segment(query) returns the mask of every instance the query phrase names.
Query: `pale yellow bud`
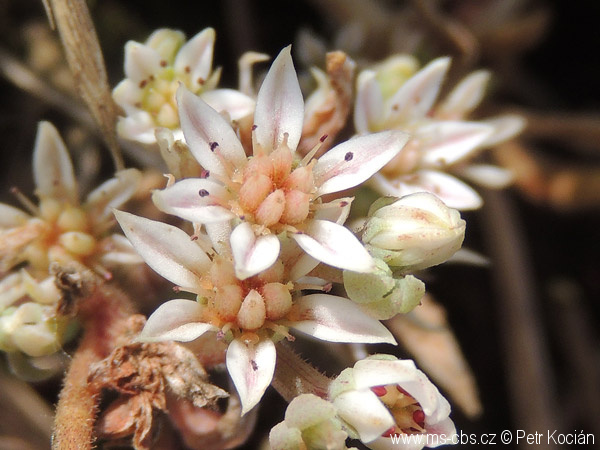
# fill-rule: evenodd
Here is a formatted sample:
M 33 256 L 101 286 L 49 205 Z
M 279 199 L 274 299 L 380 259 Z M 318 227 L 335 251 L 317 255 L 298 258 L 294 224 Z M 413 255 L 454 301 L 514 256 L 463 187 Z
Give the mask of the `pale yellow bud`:
M 61 229 L 65 231 L 81 231 L 86 230 L 88 222 L 87 221 L 87 216 L 85 212 L 79 208 L 67 206 L 64 210 L 59 216 L 57 220 L 57 226 Z
M 285 208 L 281 218 L 281 223 L 292 224 L 290 225 L 301 223 L 308 217 L 310 202 L 310 195 L 298 190 L 292 190 L 285 193 Z
M 242 185 L 239 192 L 239 202 L 243 209 L 254 212 L 266 198 L 272 190 L 273 187 L 271 178 L 263 174 L 252 174 Z
M 57 351 L 60 347 L 56 334 L 52 331 L 43 323 L 37 323 L 39 324 L 23 325 L 16 330 L 13 336 L 13 342 L 18 348 L 29 356 L 36 357 L 48 355 Z
M 234 284 L 230 284 L 218 289 L 214 300 L 215 308 L 222 320 L 229 322 L 235 320 L 242 304 L 243 292 L 241 286 Z
M 244 299 L 237 315 L 237 322 L 240 327 L 247 330 L 254 330 L 260 328 L 264 323 L 266 316 L 266 306 L 263 297 L 255 290 L 251 290 Z
M 165 102 L 164 95 L 156 91 L 152 91 L 145 97 L 144 108 L 148 111 L 158 111 L 162 106 Z
M 305 193 L 309 193 L 313 190 L 314 186 L 314 179 L 311 168 L 304 166 L 302 166 L 295 169 L 290 175 L 285 182 L 283 187 L 289 190 L 297 190 L 301 191 Z
M 93 236 L 89 235 L 89 234 L 77 231 L 70 231 L 62 234 L 59 238 L 59 243 L 68 251 L 77 255 L 86 256 L 92 254 L 96 245 L 96 241 Z
M 58 217 L 62 210 L 62 205 L 60 201 L 53 198 L 44 198 L 39 202 L 40 216 L 41 218 L 49 222 L 54 222 Z
M 266 306 L 266 315 L 269 320 L 277 320 L 283 318 L 289 311 L 292 305 L 292 298 L 288 289 L 284 284 L 278 283 L 267 283 L 261 290 Z
M 177 111 L 168 103 L 162 105 L 156 118 L 158 125 L 169 128 L 176 128 L 179 124 L 179 119 Z
M 280 219 L 285 208 L 285 194 L 280 188 L 270 194 L 261 204 L 256 211 L 256 222 L 266 226 L 271 226 L 279 222 Z

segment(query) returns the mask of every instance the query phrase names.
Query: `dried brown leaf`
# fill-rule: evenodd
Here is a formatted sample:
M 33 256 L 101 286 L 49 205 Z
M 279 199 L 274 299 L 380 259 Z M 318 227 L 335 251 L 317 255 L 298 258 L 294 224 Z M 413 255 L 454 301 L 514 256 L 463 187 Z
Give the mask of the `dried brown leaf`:
M 447 322 L 445 309 L 426 294 L 422 301 L 422 305 L 418 307 L 409 315 L 399 314 L 387 322 L 390 329 L 399 342 L 413 355 L 422 369 L 446 391 L 456 405 L 470 418 L 475 418 L 481 414 L 482 408 L 475 379 L 462 353 L 459 345 Z
M 306 154 L 317 145 L 323 136 L 328 136 L 316 156 L 326 151 L 334 142 L 335 137 L 345 125 L 352 105 L 352 87 L 355 64 L 346 54 L 340 51 L 327 53 L 326 60 L 326 69 L 330 84 L 330 88 L 323 97 L 318 107 L 305 113 L 302 137 L 297 150 L 302 154 Z

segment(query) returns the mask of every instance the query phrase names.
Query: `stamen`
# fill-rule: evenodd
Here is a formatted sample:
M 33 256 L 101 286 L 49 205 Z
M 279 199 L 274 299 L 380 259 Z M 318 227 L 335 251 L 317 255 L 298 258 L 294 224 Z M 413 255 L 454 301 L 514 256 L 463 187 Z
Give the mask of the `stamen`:
M 322 145 L 324 141 L 320 140 L 306 155 L 301 161 L 300 164 L 301 165 L 306 167 L 315 155 Z
M 95 264 L 93 267 L 94 270 L 106 280 L 108 281 L 112 280 L 113 276 L 112 272 L 111 272 L 99 264 Z
M 10 190 L 11 194 L 13 194 L 22 205 L 26 209 L 33 215 L 38 216 L 40 215 L 40 211 L 38 206 L 36 205 L 28 198 L 16 187 L 12 187 Z

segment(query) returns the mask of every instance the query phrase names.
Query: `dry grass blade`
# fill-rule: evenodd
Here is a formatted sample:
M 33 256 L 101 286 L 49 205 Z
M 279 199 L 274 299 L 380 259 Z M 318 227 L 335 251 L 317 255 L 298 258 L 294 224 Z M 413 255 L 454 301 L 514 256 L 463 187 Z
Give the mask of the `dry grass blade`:
M 115 128 L 117 113 L 117 108 L 112 99 L 101 49 L 85 0 L 49 0 L 50 10 L 49 19 L 51 24 L 55 24 L 59 32 L 65 51 L 68 63 L 80 94 L 90 109 L 102 132 L 113 158 L 116 170 L 124 168 L 123 162 L 119 146 L 116 139 Z

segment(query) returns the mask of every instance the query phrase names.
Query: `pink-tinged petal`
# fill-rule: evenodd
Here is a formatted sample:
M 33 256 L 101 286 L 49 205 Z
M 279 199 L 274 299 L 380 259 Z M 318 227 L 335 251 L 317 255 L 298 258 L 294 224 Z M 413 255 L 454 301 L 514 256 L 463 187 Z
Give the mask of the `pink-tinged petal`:
M 220 205 L 226 205 L 229 196 L 225 187 L 218 183 L 205 179 L 188 178 L 180 181 L 162 190 L 155 190 L 152 195 L 152 199 L 156 207 L 166 213 L 175 215 L 183 219 L 198 223 L 223 222 L 236 217 L 231 211 Z
M 126 169 L 117 173 L 115 177 L 103 183 L 89 194 L 86 200 L 85 205 L 86 210 L 90 211 L 95 225 L 103 225 L 107 220 L 112 219 L 113 209 L 118 208 L 130 199 L 136 192 L 141 181 L 142 175 L 137 169 Z
M 272 234 L 256 237 L 251 226 L 247 222 L 243 222 L 235 228 L 231 234 L 230 242 L 233 255 L 236 275 L 239 279 L 243 280 L 260 272 L 270 267 L 276 260 L 279 255 L 280 245 L 279 240 L 276 236 Z
M 373 392 L 369 390 L 351 390 L 342 393 L 335 397 L 333 403 L 336 407 L 341 418 L 350 424 L 356 431 L 359 435 L 361 442 L 368 443 L 378 438 L 386 431 L 396 424 L 389 411 Z
M 510 186 L 514 179 L 514 173 L 511 171 L 497 166 L 481 164 L 482 165 L 469 165 L 464 167 L 458 168 L 457 173 L 464 178 L 485 187 L 493 189 L 502 189 Z
M 435 121 L 419 127 L 414 134 L 415 139 L 418 141 L 423 153 L 423 164 L 432 167 L 441 167 L 453 164 L 467 157 L 473 156 L 474 151 L 492 134 L 493 128 L 485 124 L 474 122 L 448 121 Z
M 134 82 L 139 83 L 147 79 L 152 75 L 158 72 L 160 69 L 161 56 L 155 50 L 148 46 L 134 41 L 128 41 L 125 46 L 125 66 L 124 68 L 126 76 Z
M 346 298 L 324 294 L 313 294 L 302 297 L 295 302 L 295 315 L 299 318 L 287 324 L 291 327 L 319 339 L 334 342 L 361 343 L 387 343 L 397 345 L 394 337 L 380 321 L 365 315 L 358 305 Z
M 334 200 L 330 202 L 321 204 L 319 209 L 315 212 L 314 218 L 320 220 L 327 220 L 341 225 L 345 223 L 349 215 L 352 202 L 355 199 L 352 197 L 347 197 Z
M 383 99 L 381 91 L 376 80 L 376 72 L 372 71 L 362 71 L 357 78 L 357 89 L 355 105 L 354 120 L 356 131 L 360 134 L 367 133 L 376 129 L 378 124 L 382 121 L 383 105 Z
M 246 164 L 247 160 L 244 150 L 231 125 L 218 113 L 201 99 L 189 91 L 182 84 L 177 91 L 177 99 L 182 130 L 190 150 L 199 163 L 206 169 L 215 174 L 227 176 L 235 169 L 240 169 Z
M 191 85 L 195 92 L 206 82 L 211 73 L 213 54 L 213 50 L 215 39 L 215 30 L 211 28 L 206 28 L 195 36 L 182 46 L 177 55 L 174 64 L 174 69 L 180 73 L 187 73 L 189 68 Z
M 483 201 L 477 192 L 467 185 L 453 176 L 440 172 L 428 170 L 423 170 L 413 174 L 396 179 L 391 182 L 379 175 L 373 177 L 370 184 L 373 188 L 383 195 L 389 195 L 400 197 L 419 192 L 429 192 L 435 195 L 443 201 L 448 207 L 463 210 L 469 210 L 478 209 L 483 203 Z
M 305 252 L 316 259 L 329 265 L 343 269 L 359 272 L 370 272 L 375 268 L 373 260 L 362 244 L 348 229 L 341 225 L 325 220 L 313 220 L 305 232 L 292 234 L 292 237 Z
M 479 70 L 468 75 L 458 84 L 453 89 L 436 112 L 436 116 L 453 120 L 464 118 L 478 106 L 484 97 L 485 91 L 491 75 L 489 71 L 483 70 Z
M 206 332 L 211 331 L 217 331 L 217 328 L 212 325 L 206 323 L 200 322 L 202 306 L 195 301 L 183 299 L 175 299 L 166 302 L 156 309 L 148 319 L 137 339 L 139 342 L 153 342 L 173 340 L 183 342 L 189 342 L 195 340 Z
M 276 358 L 276 351 L 274 343 L 268 339 L 261 340 L 258 344 L 254 346 L 246 344 L 240 340 L 234 339 L 229 345 L 226 356 L 226 363 L 228 371 L 238 392 L 242 406 L 242 416 L 258 404 L 267 388 L 270 384 L 272 380 L 275 368 Z
M 78 198 L 77 185 L 73 170 L 72 162 L 65 145 L 56 128 L 49 122 L 43 121 L 39 123 L 36 138 L 33 157 L 33 166 L 34 178 L 37 189 L 37 194 L 41 197 L 47 197 L 69 201 L 75 206 L 78 202 Z
M 291 57 L 291 45 L 281 51 L 273 63 L 258 93 L 254 120 L 256 127 L 255 133 L 257 142 L 267 154 L 273 151 L 284 141 L 284 133 L 288 134 L 288 146 L 293 152 L 296 148 L 302 133 L 304 110 L 304 103 L 297 76 Z
M 515 114 L 509 114 L 485 120 L 481 122 L 491 126 L 494 128 L 494 132 L 480 145 L 483 147 L 491 147 L 510 139 L 522 132 L 526 125 L 526 120 L 522 117 Z
M 155 144 L 156 142 L 154 121 L 151 115 L 145 111 L 137 111 L 131 115 L 124 117 L 119 117 L 117 124 L 117 132 L 119 136 L 125 139 L 136 141 L 145 144 Z
M 112 90 L 112 96 L 114 100 L 126 113 L 128 115 L 133 114 L 140 109 L 134 105 L 138 104 L 142 100 L 143 94 L 143 90 L 139 88 L 139 84 L 129 79 L 124 79 Z
M 387 103 L 388 107 L 388 115 L 387 122 L 391 124 L 405 123 L 412 120 L 425 117 L 432 107 L 438 95 L 443 80 L 450 64 L 450 58 L 446 57 L 436 59 L 428 64 L 407 81 L 402 86 Z
M 220 113 L 226 112 L 232 120 L 238 120 L 254 112 L 255 106 L 255 101 L 253 98 L 233 89 L 216 89 L 202 93 L 200 96 L 206 103 L 216 111 Z
M 4 203 L 0 203 L 0 229 L 7 228 L 11 228 L 19 226 L 24 224 L 30 217 L 28 214 L 19 209 Z
M 336 192 L 356 186 L 369 178 L 397 155 L 409 139 L 409 135 L 401 131 L 386 131 L 378 133 L 360 136 L 340 144 L 330 150 L 320 157 L 313 170 L 316 185 L 318 186 L 317 195 L 323 195 L 329 193 Z
M 137 251 L 151 268 L 165 278 L 186 290 L 193 292 L 198 285 L 200 277 L 207 272 L 210 267 L 211 261 L 201 248 L 191 240 L 190 236 L 181 230 L 173 226 L 120 211 L 115 211 L 115 215 L 125 234 Z

